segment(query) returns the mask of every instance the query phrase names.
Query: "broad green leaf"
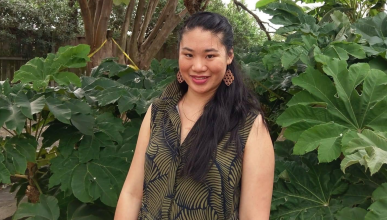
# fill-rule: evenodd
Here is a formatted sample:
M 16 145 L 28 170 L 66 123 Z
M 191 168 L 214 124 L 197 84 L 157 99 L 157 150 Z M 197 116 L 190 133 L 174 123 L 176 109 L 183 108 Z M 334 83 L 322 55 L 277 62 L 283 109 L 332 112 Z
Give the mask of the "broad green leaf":
M 99 115 L 96 119 L 96 126 L 99 130 L 103 132 L 112 138 L 112 139 L 120 144 L 122 143 L 122 138 L 121 133 L 124 129 L 123 125 L 122 124 L 122 120 L 119 118 L 114 117 L 111 113 L 106 113 Z
M 27 134 L 23 134 L 21 135 L 12 137 L 12 138 L 8 140 L 5 144 L 5 148 L 8 149 L 14 148 L 18 152 L 25 157 L 26 161 L 31 162 L 36 162 L 36 152 L 38 144 L 35 138 L 34 137 Z
M 10 176 L 11 175 L 9 171 L 6 167 L 2 162 L 0 159 L 0 183 L 8 184 L 11 183 Z M 4 159 L 2 154 L 0 154 L 0 158 L 3 158 Z
M 90 160 L 94 159 L 98 159 L 99 155 L 99 151 L 101 146 L 97 139 L 94 137 L 85 135 L 82 140 L 79 147 L 78 152 L 79 150 L 79 161 L 82 163 L 88 162 Z
M 9 118 L 12 114 L 12 108 L 11 103 L 7 100 L 5 96 L 0 95 L 0 127 L 2 127 L 6 121 L 8 121 Z
M 87 166 L 86 164 L 79 164 L 79 165 L 75 167 L 71 180 L 71 186 L 74 196 L 78 199 L 84 203 L 92 202 L 93 200 L 89 193 L 91 182 L 92 181 L 94 181 L 94 177 L 88 175 L 88 171 Z M 69 179 L 71 178 L 66 177 Z
M 70 99 L 70 100 L 65 102 L 66 106 L 70 108 L 71 110 L 72 115 L 79 113 L 86 114 L 84 115 L 91 114 L 91 108 L 89 104 L 88 104 L 84 101 L 80 99 Z
M 367 168 L 369 168 L 371 172 L 371 175 L 379 171 L 382 165 L 387 163 L 387 138 L 381 134 L 367 129 L 360 134 L 357 135 L 360 137 L 352 139 L 343 149 L 343 152 L 346 156 L 342 162 L 341 167 L 343 171 L 349 166 L 356 163 L 359 163 Z
M 270 219 L 292 219 L 296 220 L 307 219 L 334 219 L 333 213 L 342 208 L 339 201 L 332 197 L 332 192 L 342 184 L 342 172 L 338 169 L 335 168 L 334 164 L 324 164 L 306 163 L 307 169 L 296 162 L 284 162 L 276 161 L 276 167 L 283 167 L 286 171 L 286 180 L 282 177 L 274 184 L 273 195 L 273 202 L 277 205 L 276 209 L 271 211 Z
M 60 72 L 53 77 L 56 82 L 60 85 L 64 85 L 69 86 L 67 85 L 73 84 L 78 87 L 81 87 L 81 81 L 79 77 L 75 73 L 69 72 Z
M 74 47 L 68 46 L 59 48 L 57 54 L 48 54 L 45 59 L 41 58 L 35 58 L 31 60 L 21 67 L 20 70 L 16 71 L 14 78 L 12 82 L 16 82 L 20 80 L 23 83 L 32 83 L 34 89 L 38 91 L 46 88 L 48 84 L 51 79 L 56 79 L 60 85 L 67 85 L 71 82 L 79 86 L 81 85 L 79 79 L 75 74 L 63 73 L 59 73 L 61 69 L 66 68 L 75 68 L 84 67 L 89 59 L 87 56 L 90 50 L 90 46 L 82 44 Z
M 340 48 L 344 50 L 349 54 L 359 59 L 363 59 L 366 58 L 366 55 L 364 50 L 362 46 L 359 44 L 351 42 L 339 41 L 341 42 L 333 42 L 332 45 L 337 48 Z
M 342 199 L 342 204 L 347 207 L 352 207 L 361 205 L 370 201 L 370 197 L 375 189 L 375 188 L 368 185 L 362 182 L 363 183 L 355 184 L 351 184 L 346 192 L 343 194 Z
M 70 124 L 69 119 L 70 121 L 71 115 L 71 110 L 59 100 L 51 97 L 47 97 L 49 98 L 46 98 L 46 103 L 49 109 L 54 116 L 60 121 L 66 124 Z
M 60 139 L 58 149 L 59 147 L 59 152 L 66 158 L 71 155 L 74 150 L 76 143 L 81 139 L 82 135 L 81 133 L 77 132 L 72 132 L 68 133 L 65 133 Z
M 101 172 L 101 168 L 103 168 L 103 166 L 97 164 L 99 161 L 86 164 L 80 164 L 74 171 L 71 184 L 73 191 L 74 195 L 82 202 L 88 202 L 93 201 L 100 198 L 103 203 L 114 208 L 118 199 L 118 194 L 115 193 L 114 186 L 110 181 L 109 175 L 104 171 Z
M 14 101 L 17 106 L 20 107 L 22 113 L 27 117 L 31 119 L 33 119 L 32 115 L 41 112 L 45 105 L 45 100 L 44 96 L 42 96 L 31 102 L 29 101 L 27 97 L 23 92 L 19 92 L 15 98 Z
M 381 44 L 387 46 L 387 27 L 386 29 L 387 23 L 387 14 L 384 12 L 382 12 L 373 17 L 368 17 L 357 20 L 358 21 L 353 24 L 354 25 L 356 33 L 361 34 L 363 38 L 367 40 L 370 45 Z
M 58 204 L 58 200 L 54 197 L 41 194 L 39 198 L 39 203 L 35 204 L 29 203 L 21 203 L 13 217 L 14 220 L 21 219 L 21 218 L 30 217 L 26 219 L 33 220 L 56 220 L 59 218 L 60 212 Z
M 45 64 L 45 60 L 42 58 L 33 58 L 35 59 L 30 60 L 17 71 L 15 72 L 14 79 L 11 81 L 14 83 L 20 80 L 23 83 L 28 83 L 33 82 L 33 88 L 38 91 L 39 90 L 43 89 L 47 86 L 49 82 L 51 77 L 50 72 L 46 72 L 43 70 L 46 70 Z
M 339 220 L 364 220 L 365 216 L 366 216 L 367 212 L 365 209 L 359 208 L 358 207 L 350 208 L 347 207 L 337 212 L 337 214 L 335 214 L 336 219 Z
M 119 100 L 122 96 L 127 94 L 128 93 L 126 89 L 125 88 L 121 88 L 111 87 L 112 88 L 108 88 L 99 93 L 96 99 L 99 103 L 100 106 L 103 106 L 114 103 Z
M 278 0 L 259 0 L 258 2 L 257 0 L 256 7 L 256 8 L 260 8 L 265 6 L 270 3 L 277 1 Z
M 98 220 L 113 219 L 113 216 L 106 210 L 101 209 L 101 206 L 94 205 L 92 204 L 88 204 L 82 203 L 77 200 L 73 200 L 68 204 L 67 209 L 67 220 Z
M 71 181 L 71 177 L 73 173 L 73 171 L 77 168 L 79 164 L 79 160 L 77 156 L 73 155 L 68 156 L 70 157 L 65 158 L 64 156 L 60 155 L 59 156 L 51 160 L 51 165 L 50 169 L 53 174 L 50 178 L 48 187 L 51 188 L 56 185 L 60 185 L 60 189 L 63 191 L 72 191 Z
M 134 108 L 135 104 L 138 99 L 138 97 L 136 97 L 122 96 L 118 101 L 118 107 L 121 114 L 125 112 Z
M 316 98 L 307 91 L 306 90 L 302 90 L 294 95 L 289 101 L 287 104 L 288 106 L 299 105 L 313 105 L 311 104 L 322 106 L 326 105 L 325 102 L 322 101 Z
M 67 46 L 59 48 L 59 49 L 56 55 L 55 64 L 53 65 L 59 65 L 62 67 L 72 68 L 76 68 L 85 67 L 87 63 L 90 59 L 88 56 L 90 52 L 90 46 L 85 44 L 80 44 L 76 46 Z
M 322 51 L 324 55 L 328 56 L 329 57 L 334 58 L 345 61 L 349 59 L 349 57 L 347 53 L 344 49 L 330 45 L 330 46 L 327 47 Z
M 317 125 L 302 133 L 297 142 L 294 148 L 294 154 L 301 155 L 314 150 L 318 148 L 318 158 L 320 162 L 330 162 L 336 159 L 340 155 L 341 151 L 340 142 L 341 144 L 341 138 L 343 134 L 347 129 L 346 127 L 339 125 L 335 123 L 327 123 L 325 124 Z
M 110 58 L 106 58 L 108 59 L 103 60 L 100 65 L 96 68 L 92 70 L 91 76 L 94 77 L 98 77 L 102 76 L 107 75 L 110 77 L 116 76 L 117 75 L 121 72 L 126 70 L 129 69 L 127 65 L 120 64 L 116 62 L 115 63 L 115 59 Z
M 26 117 L 22 114 L 21 110 L 15 105 L 13 105 L 11 109 L 12 110 L 12 114 L 8 117 L 8 119 L 5 123 L 5 127 L 11 130 L 16 130 L 16 131 L 19 135 L 22 131 L 24 127 L 26 121 Z
M 278 116 L 277 123 L 283 127 L 287 127 L 291 125 L 299 122 L 303 122 L 316 125 L 320 124 L 324 124 L 333 120 L 331 116 L 327 112 L 326 108 L 312 107 L 301 105 L 294 105 L 290 107 L 279 117 Z
M 282 56 L 281 59 L 282 64 L 285 69 L 287 69 L 293 65 L 299 60 L 301 55 L 305 55 L 309 52 L 307 51 L 306 51 L 304 47 L 300 46 L 295 46 L 297 47 L 293 47 L 288 50 L 285 51 Z
M 372 194 L 372 198 L 375 202 L 369 207 L 369 211 L 365 217 L 365 220 L 376 220 L 385 219 L 387 215 L 387 208 L 386 210 L 387 204 L 387 183 L 385 183 L 378 187 Z
M 94 117 L 90 115 L 79 114 L 75 114 L 71 116 L 71 123 L 81 132 L 86 135 L 93 135 L 93 130 L 95 121 Z

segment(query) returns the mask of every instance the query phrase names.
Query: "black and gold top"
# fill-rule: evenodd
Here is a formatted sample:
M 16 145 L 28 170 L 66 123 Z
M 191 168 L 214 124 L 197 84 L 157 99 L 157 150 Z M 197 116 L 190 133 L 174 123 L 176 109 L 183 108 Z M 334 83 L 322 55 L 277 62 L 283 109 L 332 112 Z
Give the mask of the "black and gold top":
M 224 147 L 229 137 L 228 133 L 218 145 L 216 157 L 212 164 L 206 177 L 203 182 L 198 182 L 189 177 L 181 175 L 188 146 L 185 140 L 181 145 L 180 138 L 181 123 L 179 114 L 176 107 L 183 94 L 179 92 L 177 82 L 170 84 L 160 97 L 152 104 L 151 115 L 151 134 L 149 143 L 146 153 L 142 206 L 139 215 L 138 219 L 150 219 L 152 220 L 161 219 L 165 220 L 170 219 L 176 220 L 180 219 L 201 220 L 226 219 L 238 219 L 238 214 L 241 184 L 242 158 L 237 156 L 236 150 L 232 146 L 225 148 Z M 239 130 L 242 146 L 244 147 L 253 123 L 257 115 L 251 113 L 247 118 L 244 126 Z

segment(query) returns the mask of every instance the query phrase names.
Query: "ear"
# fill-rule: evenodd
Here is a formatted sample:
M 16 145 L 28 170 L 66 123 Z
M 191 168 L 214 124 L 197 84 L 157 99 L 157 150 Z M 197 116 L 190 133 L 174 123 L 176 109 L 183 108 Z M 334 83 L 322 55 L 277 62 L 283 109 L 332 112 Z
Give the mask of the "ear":
M 227 65 L 230 65 L 234 58 L 234 54 L 233 47 L 228 53 L 227 61 Z

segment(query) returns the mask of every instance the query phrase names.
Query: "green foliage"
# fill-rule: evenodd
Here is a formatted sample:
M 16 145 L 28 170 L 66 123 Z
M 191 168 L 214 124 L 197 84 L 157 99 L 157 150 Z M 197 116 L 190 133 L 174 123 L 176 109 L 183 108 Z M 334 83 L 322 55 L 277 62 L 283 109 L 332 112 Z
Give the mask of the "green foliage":
M 0 1 L 0 16 L 2 20 L 0 23 L 0 39 L 4 44 L 0 52 L 0 56 L 5 56 L 24 57 L 31 58 L 37 56 L 44 56 L 54 48 L 74 38 L 79 33 L 82 28 L 78 22 L 78 16 L 80 16 L 77 10 L 78 6 L 77 1 L 59 0 L 48 0 L 44 1 L 36 0 L 27 1 L 15 0 L 8 0 L 4 1 Z
M 231 0 L 227 6 L 220 0 L 211 0 L 206 10 L 213 12 L 218 13 L 226 17 L 230 22 L 233 27 L 234 35 L 234 49 L 236 53 L 239 53 L 247 51 L 252 47 L 263 44 L 263 42 L 267 40 L 264 32 L 260 30 L 257 23 L 253 17 L 245 11 L 237 8 Z
M 38 91 L 46 88 L 50 80 L 54 80 L 60 85 L 68 85 L 72 83 L 77 86 L 81 86 L 81 82 L 79 78 L 76 74 L 69 72 L 61 72 L 68 68 L 77 68 L 86 66 L 87 62 L 90 60 L 88 56 L 90 49 L 88 45 L 79 45 L 75 47 L 69 47 L 69 46 L 60 48 L 56 54 L 48 54 L 46 59 L 40 58 L 35 58 L 31 60 L 21 67 L 20 70 L 16 71 L 14 77 L 13 82 L 21 81 L 23 83 L 32 83 L 34 89 Z
M 13 219 L 27 218 L 31 219 L 112 219 L 112 207 L 115 207 L 133 156 L 141 120 L 153 99 L 161 94 L 162 89 L 175 78 L 177 62 L 166 60 L 152 62 L 153 71 L 135 71 L 127 66 L 118 64 L 112 59 L 106 59 L 94 70 L 91 77 L 79 77 L 72 73 L 62 71 L 66 68 L 83 68 L 88 60 L 89 47 L 84 44 L 74 47 L 61 47 L 57 54 L 49 54 L 46 59 L 34 58 L 15 73 L 15 83 L 11 86 L 7 80 L 0 85 L 0 126 L 9 131 L 10 137 L 0 137 L 0 183 L 10 183 L 10 177 L 14 175 L 23 176 L 27 169 L 27 163 L 31 162 L 37 165 L 38 172 L 28 174 L 34 178 L 32 187 L 37 187 L 41 193 L 39 204 L 22 204 Z M 58 85 L 54 88 L 48 87 L 48 82 L 52 80 Z M 28 184 L 20 182 L 20 190 L 24 190 Z M 37 142 L 43 138 L 41 146 Z M 66 77 L 59 77 L 62 73 Z
M 55 197 L 51 196 L 41 195 L 40 196 L 39 200 L 40 202 L 36 204 L 29 203 L 25 203 L 21 204 L 16 212 L 13 217 L 14 220 L 20 219 L 25 217 L 29 220 L 41 219 L 48 220 L 57 220 L 59 217 L 59 212 L 58 201 Z
M 380 219 L 384 212 L 384 186 L 387 181 L 386 169 L 387 129 L 386 124 L 387 90 L 386 52 L 384 28 L 386 14 L 382 12 L 372 17 L 357 19 L 344 10 L 332 10 L 321 16 L 317 15 L 317 10 L 307 13 L 293 2 L 259 1 L 258 6 L 265 12 L 273 16 L 271 22 L 282 26 L 275 33 L 287 37 L 283 42 L 265 42 L 264 45 L 240 56 L 242 69 L 250 76 L 249 83 L 259 95 L 271 127 L 278 131 L 282 128 L 280 138 L 287 141 L 275 143 L 276 159 L 276 172 L 271 215 L 271 219 Z M 371 197 L 377 194 L 382 196 L 378 199 Z M 278 134 L 273 132 L 272 136 L 276 138 Z

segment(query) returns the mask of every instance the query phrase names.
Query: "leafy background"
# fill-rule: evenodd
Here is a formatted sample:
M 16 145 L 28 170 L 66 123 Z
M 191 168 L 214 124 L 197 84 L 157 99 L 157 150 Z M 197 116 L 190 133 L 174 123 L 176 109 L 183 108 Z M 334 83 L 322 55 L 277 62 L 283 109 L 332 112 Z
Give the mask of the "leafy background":
M 275 33 L 284 37 L 285 41 L 267 41 L 261 46 L 250 47 L 248 51 L 239 53 L 237 58 L 243 71 L 249 76 L 245 81 L 260 97 L 275 145 L 276 161 L 274 187 L 271 209 L 271 219 L 368 219 L 381 219 L 386 216 L 387 192 L 387 126 L 387 68 L 386 64 L 387 40 L 387 13 L 374 10 L 379 1 L 367 6 L 367 16 L 360 16 L 356 10 L 347 10 L 350 5 L 341 4 L 337 7 L 330 2 L 312 10 L 306 10 L 291 2 L 259 1 L 257 7 L 272 16 L 271 22 L 282 26 Z M 63 47 L 55 54 L 49 54 L 44 58 L 34 58 L 16 72 L 13 82 L 5 81 L 0 84 L 0 125 L 12 135 L 0 139 L 0 183 L 11 183 L 11 178 L 19 177 L 19 183 L 12 185 L 19 202 L 26 192 L 30 203 L 21 203 L 13 218 L 46 219 L 112 219 L 117 200 L 134 152 L 139 126 L 148 106 L 174 78 L 177 67 L 177 60 L 153 61 L 150 70 L 134 70 L 124 65 L 117 64 L 113 58 L 104 60 L 88 77 L 78 77 L 69 71 L 70 68 L 81 68 L 87 65 L 89 49 L 85 44 L 74 47 Z M 52 80 L 56 83 L 55 87 L 48 86 Z

